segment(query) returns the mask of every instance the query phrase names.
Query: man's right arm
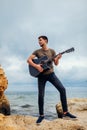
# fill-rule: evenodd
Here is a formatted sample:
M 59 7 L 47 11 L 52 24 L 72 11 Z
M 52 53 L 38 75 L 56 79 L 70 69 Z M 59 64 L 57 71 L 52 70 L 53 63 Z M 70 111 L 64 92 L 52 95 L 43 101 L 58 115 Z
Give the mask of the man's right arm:
M 36 68 L 36 64 L 32 61 L 36 56 L 32 54 L 33 55 L 29 56 L 28 60 L 27 58 L 27 63 Z
M 33 55 L 29 56 L 28 60 L 27 58 L 27 63 L 34 67 L 35 68 L 39 71 L 42 72 L 43 71 L 43 67 L 42 69 L 41 64 L 35 64 L 33 61 L 33 60 L 36 56 L 32 54 Z

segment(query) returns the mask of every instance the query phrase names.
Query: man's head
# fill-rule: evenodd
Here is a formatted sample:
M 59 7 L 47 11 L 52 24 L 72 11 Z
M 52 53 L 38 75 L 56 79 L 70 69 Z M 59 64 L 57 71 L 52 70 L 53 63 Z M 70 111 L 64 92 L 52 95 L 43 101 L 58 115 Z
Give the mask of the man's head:
M 44 39 L 48 44 L 48 40 L 47 36 L 42 36 L 44 35 L 38 37 L 39 41 L 41 39 Z
M 44 35 L 40 36 L 39 35 L 38 40 L 41 47 L 43 46 L 43 45 L 48 43 L 48 39 L 47 36 L 42 36 Z

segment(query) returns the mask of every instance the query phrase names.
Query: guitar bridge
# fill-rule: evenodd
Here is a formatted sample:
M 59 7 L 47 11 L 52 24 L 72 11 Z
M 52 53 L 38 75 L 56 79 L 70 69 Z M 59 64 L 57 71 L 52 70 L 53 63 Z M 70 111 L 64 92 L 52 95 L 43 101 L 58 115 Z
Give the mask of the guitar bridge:
M 45 70 L 49 70 L 51 68 L 45 64 L 40 66 Z

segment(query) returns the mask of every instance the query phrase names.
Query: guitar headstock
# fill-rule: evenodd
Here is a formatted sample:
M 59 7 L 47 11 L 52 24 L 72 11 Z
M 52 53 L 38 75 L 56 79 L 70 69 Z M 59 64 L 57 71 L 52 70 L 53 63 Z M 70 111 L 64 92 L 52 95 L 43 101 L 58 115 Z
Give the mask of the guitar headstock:
M 69 53 L 75 51 L 75 49 L 73 47 L 69 49 L 64 52 Z

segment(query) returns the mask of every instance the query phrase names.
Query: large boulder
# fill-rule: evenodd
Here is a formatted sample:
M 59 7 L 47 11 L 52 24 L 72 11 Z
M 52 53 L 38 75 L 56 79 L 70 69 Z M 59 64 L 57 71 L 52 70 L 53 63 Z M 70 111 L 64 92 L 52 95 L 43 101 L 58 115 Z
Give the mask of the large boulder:
M 77 115 L 82 113 L 83 112 L 87 112 L 87 98 L 75 98 L 73 99 L 68 99 L 68 108 L 69 112 L 73 113 L 74 115 L 74 113 L 77 114 Z M 56 106 L 57 113 L 59 118 L 61 118 L 63 113 L 63 112 L 62 108 L 61 103 L 58 103 Z
M 0 64 L 0 113 L 4 114 L 5 115 L 10 115 L 10 104 L 4 93 L 7 88 L 8 84 L 8 81 L 6 75 L 5 77 L 5 73 L 2 67 L 1 66 Z

